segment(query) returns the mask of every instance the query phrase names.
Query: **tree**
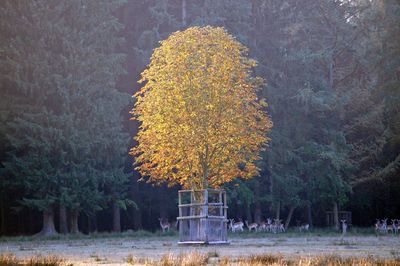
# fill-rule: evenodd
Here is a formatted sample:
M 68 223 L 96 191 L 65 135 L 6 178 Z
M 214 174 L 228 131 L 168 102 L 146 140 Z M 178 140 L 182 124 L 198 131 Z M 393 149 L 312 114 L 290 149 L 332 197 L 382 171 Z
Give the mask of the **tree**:
M 1 73 L 2 83 L 6 98 L 11 104 L 12 115 L 7 118 L 7 137 L 11 147 L 4 164 L 7 171 L 14 179 L 19 181 L 25 197 L 23 203 L 28 206 L 43 212 L 43 234 L 55 234 L 53 216 L 56 206 L 69 208 L 72 215 L 72 232 L 78 232 L 77 218 L 80 211 L 89 211 L 97 209 L 103 198 L 99 189 L 100 178 L 96 174 L 96 165 L 92 158 L 96 156 L 96 145 L 103 142 L 108 143 L 112 136 L 96 132 L 109 122 L 104 114 L 114 109 L 119 117 L 123 108 L 112 99 L 125 95 L 115 90 L 116 80 L 124 71 L 122 67 L 124 55 L 115 52 L 116 47 L 123 41 L 117 34 L 121 26 L 112 14 L 124 1 L 116 0 L 99 5 L 96 1 L 87 1 L 84 5 L 79 1 L 39 1 L 24 3 L 17 1 L 5 1 L 0 10 L 5 40 L 0 45 L 0 50 L 6 55 L 0 58 L 5 71 Z M 115 104 L 107 110 L 98 107 L 104 99 Z
M 251 69 L 256 66 L 256 62 L 246 57 L 247 49 L 226 32 L 223 28 L 203 27 L 193 27 L 181 32 L 175 32 L 154 51 L 149 67 L 143 71 L 141 82 L 147 82 L 136 95 L 137 101 L 132 112 L 135 118 L 141 122 L 140 130 L 136 138 L 138 145 L 131 150 L 131 155 L 136 156 L 137 168 L 143 176 L 149 176 L 151 181 L 157 183 L 166 181 L 172 184 L 178 183 L 188 188 L 199 189 L 218 186 L 237 177 L 248 178 L 258 174 L 258 169 L 254 163 L 259 158 L 259 152 L 265 145 L 269 139 L 266 134 L 273 125 L 261 107 L 266 104 L 264 100 L 258 101 L 255 89 L 261 85 L 261 80 L 251 76 Z

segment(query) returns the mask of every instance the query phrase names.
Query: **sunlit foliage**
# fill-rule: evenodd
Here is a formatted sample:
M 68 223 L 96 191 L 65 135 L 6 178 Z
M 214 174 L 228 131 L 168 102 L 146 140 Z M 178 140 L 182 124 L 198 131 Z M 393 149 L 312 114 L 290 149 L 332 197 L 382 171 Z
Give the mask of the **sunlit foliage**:
M 199 189 L 209 187 L 216 187 L 237 177 L 249 178 L 258 174 L 258 170 L 254 163 L 259 157 L 259 151 L 265 146 L 269 139 L 266 134 L 273 125 L 263 109 L 266 105 L 265 99 L 258 100 L 255 90 L 262 85 L 262 79 L 252 76 L 252 70 L 256 65 L 255 61 L 247 57 L 247 48 L 237 41 L 222 28 L 207 27 L 193 27 L 181 32 L 175 32 L 154 51 L 148 68 L 142 72 L 141 81 L 145 84 L 136 95 L 137 101 L 132 114 L 141 122 L 140 131 L 136 138 L 139 144 L 130 151 L 136 158 L 137 168 L 143 176 L 150 176 L 149 180 L 156 183 L 166 181 L 171 184 L 179 183 L 185 187 Z

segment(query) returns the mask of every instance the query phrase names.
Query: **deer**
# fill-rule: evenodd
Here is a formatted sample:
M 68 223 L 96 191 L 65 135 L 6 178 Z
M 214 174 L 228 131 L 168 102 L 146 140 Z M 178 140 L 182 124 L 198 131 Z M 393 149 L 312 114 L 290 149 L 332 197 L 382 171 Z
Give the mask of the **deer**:
M 377 222 L 375 224 L 375 230 L 377 233 L 381 231 L 381 227 L 382 225 L 379 219 L 376 219 Z
M 247 219 L 245 222 L 247 227 L 249 230 L 250 232 L 253 228 L 256 232 L 257 231 L 258 225 L 257 223 L 250 223 L 249 225 Z
M 165 231 L 169 231 L 169 230 L 171 226 L 171 225 L 168 221 L 168 220 L 161 218 L 159 218 L 160 226 L 162 230 L 163 234 Z
M 388 218 L 386 218 L 382 220 L 381 227 L 381 232 L 388 233 L 387 224 L 387 222 Z
M 348 225 L 347 226 L 346 220 L 340 220 L 340 221 L 342 225 L 342 234 L 345 235 L 346 234 Z
M 266 230 L 269 232 L 272 232 L 273 228 L 273 226 L 271 218 L 267 218 Z
M 279 219 L 274 219 L 274 222 L 272 226 L 272 230 L 274 233 L 281 232 L 285 232 L 285 230 L 284 226 L 281 222 L 283 221 Z
M 389 231 L 396 234 L 398 230 L 396 223 L 396 219 L 391 219 L 392 223 L 391 225 L 387 225 L 387 232 L 389 232 Z
M 234 222 L 234 219 L 230 219 L 230 227 L 232 231 L 232 232 L 236 232 L 236 230 L 239 230 L 243 232 L 244 231 L 243 226 L 244 226 L 243 222 L 239 221 L 241 222 Z
M 258 229 L 262 231 L 266 231 L 267 229 L 267 223 L 265 222 L 260 222 L 259 226 L 258 224 Z
M 279 228 L 279 232 L 285 232 L 286 230 L 284 224 L 280 223 Z
M 304 231 L 309 231 L 309 224 L 308 223 L 306 224 L 302 224 L 299 226 L 299 230 L 301 233 L 304 229 Z

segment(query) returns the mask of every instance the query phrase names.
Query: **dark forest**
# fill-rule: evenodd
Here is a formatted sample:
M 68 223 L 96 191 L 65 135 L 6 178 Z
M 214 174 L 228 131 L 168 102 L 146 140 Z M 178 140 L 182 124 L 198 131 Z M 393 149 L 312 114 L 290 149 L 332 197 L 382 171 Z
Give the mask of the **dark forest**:
M 173 0 L 46 1 L 1 0 L 0 6 L 0 236 L 32 235 L 44 230 L 46 234 L 138 230 L 160 230 L 159 218 L 175 220 L 178 214 L 178 191 L 181 187 L 148 183 L 134 168 L 130 149 L 136 145 L 134 138 L 138 131 L 138 121 L 132 121 L 130 112 L 136 102 L 133 96 L 141 87 L 140 74 L 149 63 L 154 49 L 173 32 L 193 26 L 221 26 L 249 49 L 249 56 L 259 62 L 254 72 L 266 81 L 258 94 L 268 102 L 267 112 L 274 125 L 267 136 L 271 139 L 257 164 L 261 173 L 249 180 L 237 179 L 222 186 L 228 193 L 228 217 L 259 223 L 269 218 L 281 219 L 289 228 L 303 222 L 315 227 L 327 227 L 327 213 L 352 212 L 352 226 L 372 227 L 377 219 L 400 219 L 400 2 L 395 0 Z

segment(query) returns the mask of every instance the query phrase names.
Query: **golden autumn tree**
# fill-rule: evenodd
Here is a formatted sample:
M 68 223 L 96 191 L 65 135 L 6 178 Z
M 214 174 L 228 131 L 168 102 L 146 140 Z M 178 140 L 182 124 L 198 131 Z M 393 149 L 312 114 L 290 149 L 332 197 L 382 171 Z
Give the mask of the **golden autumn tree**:
M 226 32 L 223 28 L 205 27 L 195 27 L 173 33 L 169 38 L 161 42 L 161 46 L 155 49 L 148 68 L 143 71 L 141 81 L 145 84 L 135 95 L 137 101 L 131 113 L 141 124 L 136 139 L 138 143 L 129 153 L 135 157 L 136 169 L 144 176 L 148 176 L 150 182 L 175 184 L 179 183 L 186 188 L 197 189 L 214 188 L 237 177 L 249 178 L 258 174 L 258 169 L 255 164 L 261 149 L 265 147 L 268 141 L 267 133 L 273 125 L 263 110 L 267 103 L 257 100 L 256 90 L 262 83 L 262 79 L 252 77 L 252 68 L 256 66 L 255 60 L 247 58 L 247 48 Z

